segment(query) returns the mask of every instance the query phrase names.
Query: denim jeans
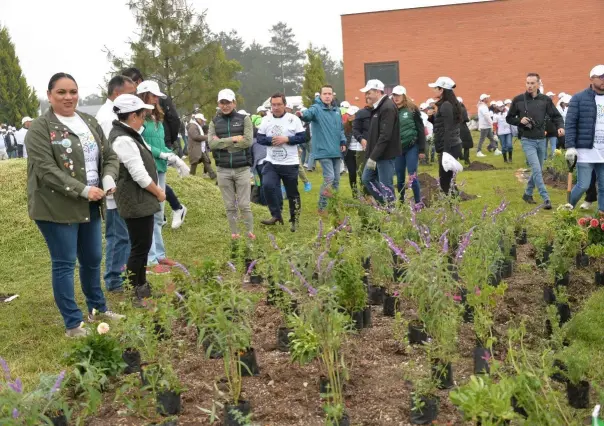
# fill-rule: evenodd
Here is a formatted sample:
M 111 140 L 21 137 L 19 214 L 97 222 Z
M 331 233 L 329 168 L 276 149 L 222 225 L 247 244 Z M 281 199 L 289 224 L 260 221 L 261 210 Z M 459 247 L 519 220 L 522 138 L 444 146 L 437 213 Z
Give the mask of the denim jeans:
M 104 313 L 107 309 L 106 304 L 100 281 L 102 253 L 102 238 L 101 219 L 98 204 L 90 202 L 90 222 L 67 224 L 44 221 L 35 221 L 46 241 L 50 253 L 52 268 L 52 285 L 55 302 L 62 316 L 67 329 L 78 327 L 83 320 L 83 316 L 75 300 L 74 277 L 76 258 L 79 263 L 79 272 L 82 291 L 85 296 L 89 313 L 94 309 Z
M 164 219 L 164 208 L 165 202 L 160 203 L 161 210 L 154 214 L 153 240 L 148 257 L 148 265 L 155 265 L 159 263 L 159 261 L 166 258 L 165 248 L 162 235 L 162 226 Z M 166 187 L 166 173 L 158 173 L 158 186 L 165 191 Z
M 397 187 L 401 203 L 403 201 L 406 187 L 406 172 L 412 175 L 417 173 L 419 158 L 419 149 L 417 145 L 413 145 L 407 152 L 403 152 L 402 155 L 395 158 L 395 167 L 397 178 Z M 420 185 L 418 179 L 414 179 L 412 183 L 412 187 L 415 203 L 419 203 L 421 201 L 420 192 Z
M 130 252 L 130 243 L 128 231 L 125 221 L 120 216 L 117 209 L 108 209 L 106 212 L 105 230 L 106 246 L 106 255 L 104 281 L 108 292 L 122 287 L 124 279 L 122 277 L 126 263 L 127 264 Z
M 575 207 L 585 192 L 589 189 L 592 179 L 592 172 L 595 172 L 597 181 L 598 201 L 598 210 L 604 212 L 604 163 L 577 163 L 577 184 L 572 188 L 570 199 L 570 203 Z
M 316 166 L 316 161 L 313 153 L 310 151 L 308 156 L 308 160 L 306 164 L 306 168 L 310 170 L 315 170 Z
M 542 174 L 542 169 L 546 153 L 546 139 L 531 139 L 522 137 L 521 141 L 522 147 L 526 157 L 527 162 L 531 169 L 531 174 L 525 191 L 525 195 L 532 196 L 535 186 L 536 186 L 543 200 L 549 200 L 549 196 L 545 186 Z
M 553 157 L 557 148 L 557 144 L 558 138 L 554 136 L 550 137 L 547 137 L 546 144 L 546 153 L 546 157 L 549 158 Z M 547 154 L 548 153 L 547 146 L 549 143 L 549 154 Z
M 362 181 L 365 187 L 375 199 L 377 201 L 382 204 L 394 202 L 395 198 L 393 180 L 395 172 L 395 159 L 383 160 L 376 161 L 377 165 L 375 170 L 370 170 L 366 164 L 362 176 Z
M 264 187 L 264 192 L 268 205 L 271 216 L 275 218 L 282 218 L 283 197 L 281 192 L 281 180 L 283 183 L 289 204 L 290 218 L 290 222 L 297 222 L 299 217 L 301 207 L 300 194 L 298 190 L 298 181 L 299 165 L 275 165 L 269 162 L 264 162 L 262 170 L 262 183 Z
M 328 201 L 327 200 L 331 195 L 331 190 L 338 190 L 340 179 L 340 165 L 341 159 L 339 158 L 332 158 L 320 159 L 319 162 L 321 166 L 323 175 L 323 182 L 320 189 L 320 195 L 318 205 L 318 209 L 321 211 L 326 209 Z M 312 152 L 310 157 L 313 158 Z
M 500 141 L 502 146 L 502 152 L 505 153 L 512 152 L 513 148 L 512 139 L 512 133 L 508 134 L 498 135 Z

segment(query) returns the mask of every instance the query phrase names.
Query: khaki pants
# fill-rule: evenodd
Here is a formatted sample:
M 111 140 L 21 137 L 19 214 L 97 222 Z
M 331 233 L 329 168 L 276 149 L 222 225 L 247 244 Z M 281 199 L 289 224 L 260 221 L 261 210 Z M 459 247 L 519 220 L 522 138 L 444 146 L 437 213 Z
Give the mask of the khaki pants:
M 225 206 L 231 234 L 240 234 L 237 224 L 238 214 L 241 212 L 248 233 L 253 233 L 253 217 L 250 204 L 251 183 L 250 178 L 250 167 L 245 167 L 233 169 L 217 167 L 217 182 L 221 192 Z

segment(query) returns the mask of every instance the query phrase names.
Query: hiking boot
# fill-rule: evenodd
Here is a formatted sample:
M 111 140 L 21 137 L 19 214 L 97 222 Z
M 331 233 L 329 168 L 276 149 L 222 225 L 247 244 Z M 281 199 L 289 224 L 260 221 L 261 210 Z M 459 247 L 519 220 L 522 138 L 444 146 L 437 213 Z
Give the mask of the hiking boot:
M 88 322 L 93 322 L 97 320 L 101 320 L 105 319 L 111 321 L 117 321 L 121 320 L 125 318 L 125 315 L 118 314 L 112 311 L 108 310 L 104 312 L 99 312 L 95 310 L 92 311 L 94 312 L 89 313 L 88 316 Z
M 513 159 L 512 151 L 509 151 L 508 155 L 509 161 L 509 163 L 512 163 L 512 159 Z
M 544 205 L 544 210 L 552 210 L 552 205 L 550 200 L 545 200 Z
M 262 220 L 261 222 L 263 225 L 272 226 L 276 224 L 276 223 L 280 223 L 282 226 L 284 223 L 284 222 L 282 218 L 271 217 L 273 218 L 266 220 Z
M 297 223 L 294 219 L 292 222 L 291 220 L 291 224 L 290 231 L 292 232 L 296 232 L 297 228 Z
M 523 194 L 522 198 L 526 203 L 531 204 L 536 204 L 532 196 L 525 194 Z
M 507 157 L 507 153 L 505 152 L 503 152 L 503 155 L 504 163 L 507 163 L 508 161 Z
M 140 286 L 134 288 L 134 294 L 137 299 L 141 300 L 146 298 L 150 298 L 152 296 L 151 292 L 151 288 L 149 284 L 147 282 L 147 284 Z
M 172 226 L 171 224 L 172 229 L 177 229 L 183 224 L 185 217 L 187 213 L 187 208 L 183 205 L 181 205 L 181 209 L 173 211 Z
M 157 265 L 148 266 L 147 269 L 147 273 L 150 274 L 156 274 L 158 275 L 170 273 L 170 267 L 160 264 L 155 264 Z
M 69 338 L 80 338 L 85 337 L 90 333 L 89 330 L 84 327 L 84 322 L 82 322 L 79 326 L 71 329 L 66 330 L 65 336 Z

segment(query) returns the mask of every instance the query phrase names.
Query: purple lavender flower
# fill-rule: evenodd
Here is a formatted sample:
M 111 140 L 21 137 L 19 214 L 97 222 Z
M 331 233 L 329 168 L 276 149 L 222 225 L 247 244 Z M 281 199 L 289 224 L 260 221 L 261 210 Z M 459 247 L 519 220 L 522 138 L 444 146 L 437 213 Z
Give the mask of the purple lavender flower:
M 285 286 L 281 284 L 278 284 L 278 287 L 290 295 L 290 296 L 295 297 L 294 293 L 288 288 Z
M 404 261 L 408 263 L 409 259 L 401 249 L 394 243 L 393 239 L 386 234 L 382 233 L 383 238 L 387 241 L 389 248 L 400 258 Z
M 484 220 L 486 216 L 488 207 L 488 205 L 485 205 L 482 213 L 481 219 Z
M 527 218 L 529 216 L 535 215 L 536 214 L 543 208 L 544 204 L 541 204 L 534 209 L 524 214 L 519 217 L 520 220 Z
M 455 206 L 455 212 L 463 219 L 461 220 L 465 220 L 465 216 L 460 210 L 458 206 Z
M 325 274 L 328 275 L 331 271 L 333 268 L 335 264 L 335 259 L 331 261 L 330 261 L 326 269 Z
M 439 240 L 440 245 L 441 243 L 442 250 L 444 254 L 448 253 L 449 246 L 448 244 L 448 240 L 447 236 L 449 232 L 449 229 L 447 229 L 441 236 Z
M 317 236 L 317 240 L 320 241 L 322 239 L 323 231 L 323 223 L 322 219 L 319 219 L 319 228 Z
M 464 235 L 456 253 L 456 260 L 458 263 L 462 259 L 466 249 L 469 244 L 470 243 L 473 232 L 476 227 L 477 226 L 475 226 L 471 228 L 469 232 Z
M 428 226 L 424 225 L 425 226 L 420 225 L 419 229 L 419 233 L 422 240 L 425 246 L 425 247 L 430 248 L 430 244 L 431 240 L 430 235 L 430 230 Z
M 308 289 L 309 294 L 313 295 L 317 295 L 317 290 L 309 284 L 302 274 L 298 271 L 294 264 L 290 261 L 289 264 L 292 271 L 300 280 L 304 286 Z
M 59 375 L 57 378 L 57 379 L 50 392 L 49 397 L 50 397 L 56 392 L 59 390 L 62 383 L 65 377 L 65 375 L 66 373 L 64 369 Z
M 20 378 L 17 378 L 13 383 L 9 383 L 8 386 L 14 391 L 18 393 L 22 393 L 23 388 L 22 387 L 22 383 Z
M 175 266 L 180 269 L 189 277 L 191 276 L 191 275 L 186 267 L 179 263 L 175 263 L 177 264 Z
M 421 250 L 418 244 L 411 240 L 407 239 L 406 242 L 414 248 L 419 255 L 421 252 Z
M 10 374 L 10 370 L 7 363 L 4 359 L 0 357 L 0 365 L 2 368 L 3 369 L 6 381 L 8 381 L 11 379 Z
M 228 262 L 227 263 L 227 264 L 232 271 L 235 272 L 236 272 L 236 268 L 230 261 Z
M 257 262 L 257 260 L 255 260 L 251 262 L 247 270 L 247 275 L 250 275 L 255 266 Z
M 13 419 L 17 419 L 19 416 L 19 412 L 17 408 L 14 408 L 12 411 L 12 417 Z
M 177 291 L 175 291 L 176 296 L 178 297 L 181 302 L 184 302 L 185 300 L 183 296 Z
M 269 239 L 270 240 L 272 245 L 275 250 L 280 250 L 276 242 L 274 235 L 269 233 L 268 235 Z
M 414 173 L 409 175 L 408 184 L 408 189 L 412 189 L 413 182 L 414 183 L 417 179 L 417 173 Z
M 317 271 L 320 272 L 321 270 L 321 266 L 323 258 L 327 253 L 327 251 L 323 251 L 323 252 L 319 254 L 317 261 Z

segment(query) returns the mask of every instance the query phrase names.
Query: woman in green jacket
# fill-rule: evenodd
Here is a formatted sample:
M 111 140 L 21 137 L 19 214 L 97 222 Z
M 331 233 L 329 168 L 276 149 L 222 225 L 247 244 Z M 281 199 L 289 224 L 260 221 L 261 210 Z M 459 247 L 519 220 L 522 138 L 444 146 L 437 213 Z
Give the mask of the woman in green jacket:
M 29 217 L 35 221 L 46 241 L 50 253 L 52 268 L 52 284 L 55 301 L 64 320 L 67 337 L 83 337 L 89 332 L 83 326 L 83 316 L 75 300 L 74 287 L 74 275 L 76 258 L 79 262 L 81 287 L 86 299 L 89 320 L 94 320 L 94 309 L 107 319 L 116 320 L 124 317 L 108 310 L 100 283 L 100 273 L 102 254 L 102 240 L 101 219 L 105 195 L 115 192 L 119 164 L 116 155 L 111 149 L 98 122 L 93 117 L 75 111 L 78 101 L 78 87 L 73 77 L 64 73 L 57 73 L 49 80 L 47 96 L 51 106 L 44 115 L 33 121 L 25 140 L 28 152 L 27 187 Z

